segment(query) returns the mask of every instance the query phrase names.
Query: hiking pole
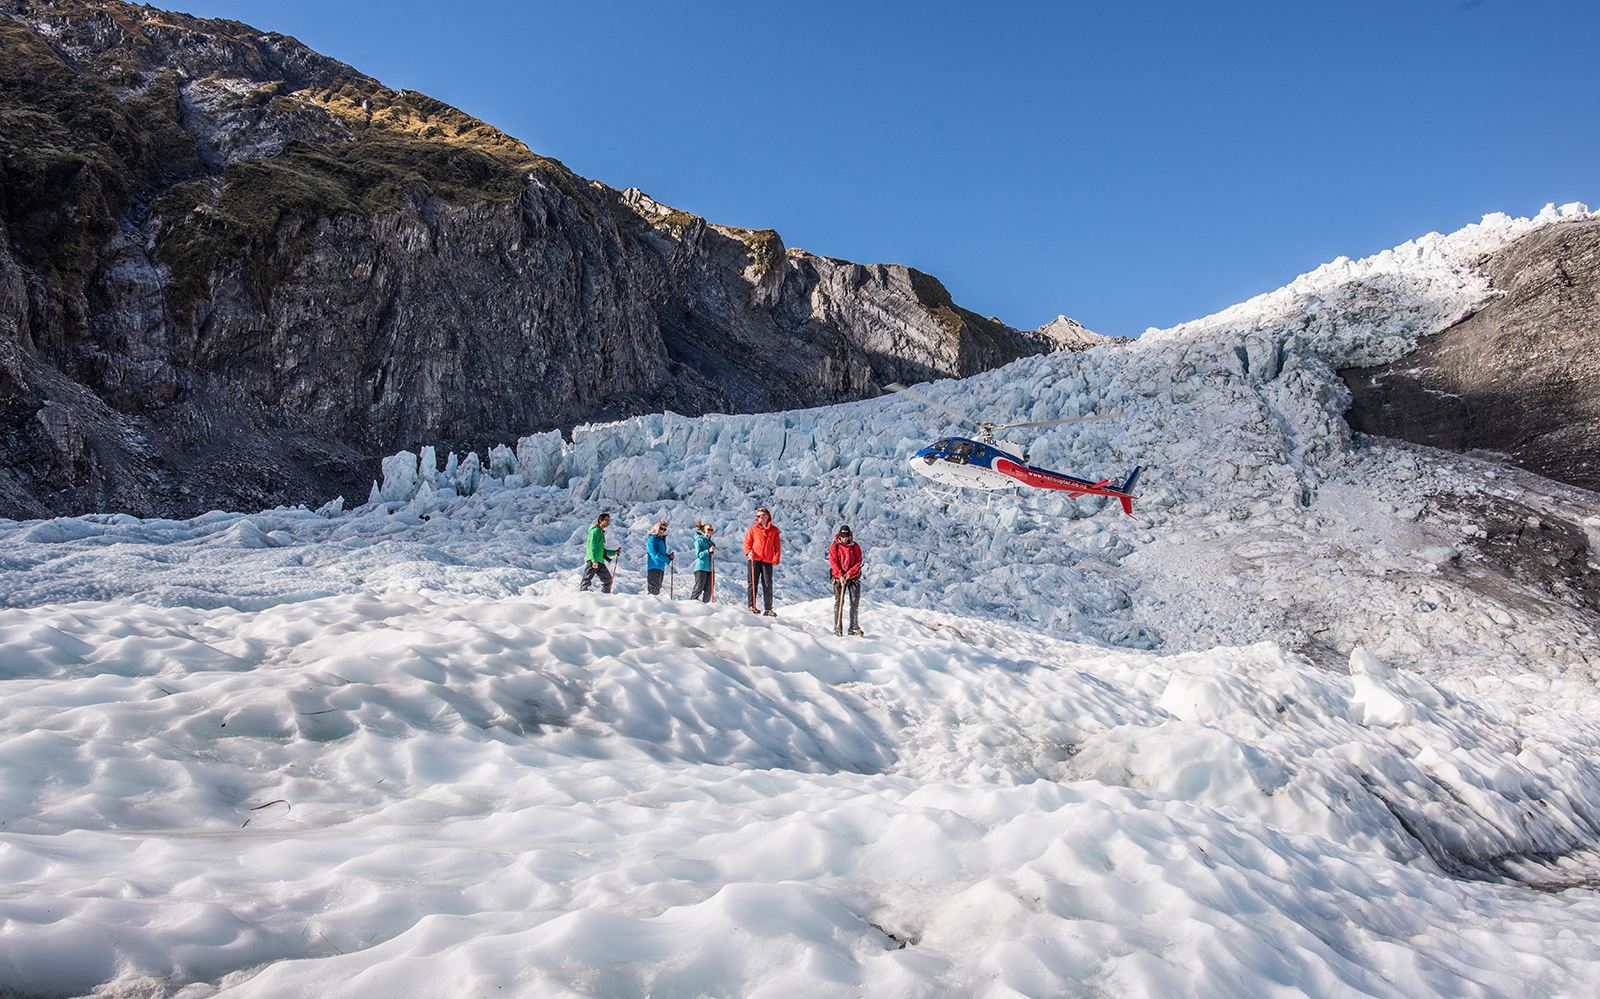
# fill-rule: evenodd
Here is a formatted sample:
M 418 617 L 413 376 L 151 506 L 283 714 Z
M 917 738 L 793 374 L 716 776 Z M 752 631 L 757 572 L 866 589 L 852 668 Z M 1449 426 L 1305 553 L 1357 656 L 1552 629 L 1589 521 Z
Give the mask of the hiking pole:
M 675 563 L 669 559 L 670 580 L 669 585 L 669 599 L 675 599 Z

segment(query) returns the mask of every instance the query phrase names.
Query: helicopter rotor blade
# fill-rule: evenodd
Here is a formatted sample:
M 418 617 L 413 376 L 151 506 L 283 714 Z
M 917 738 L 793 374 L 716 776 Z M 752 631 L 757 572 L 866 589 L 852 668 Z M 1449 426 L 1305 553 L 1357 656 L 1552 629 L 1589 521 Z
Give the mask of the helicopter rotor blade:
M 964 414 L 932 400 L 900 383 L 891 383 L 883 386 L 885 390 L 907 395 L 931 407 L 939 410 L 986 433 L 1008 429 L 1042 427 L 1121 418 L 1125 415 L 1121 413 L 1083 416 L 1044 421 L 999 424 L 975 420 Z
M 884 386 L 886 390 L 907 395 L 919 401 L 954 417 L 960 421 L 970 424 L 976 427 L 982 427 L 980 423 L 961 413 L 932 400 L 899 383 L 891 383 Z
M 1094 415 L 1043 421 L 995 425 L 995 430 L 1018 428 L 1042 427 L 1083 422 L 1117 419 L 1126 415 L 1121 413 Z

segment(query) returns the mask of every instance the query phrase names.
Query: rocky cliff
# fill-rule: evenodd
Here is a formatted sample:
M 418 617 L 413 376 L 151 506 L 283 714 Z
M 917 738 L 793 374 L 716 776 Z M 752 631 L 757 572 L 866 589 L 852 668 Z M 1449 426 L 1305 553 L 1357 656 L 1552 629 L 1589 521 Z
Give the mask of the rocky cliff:
M 1484 308 L 1436 335 L 1423 338 L 1412 352 L 1389 364 L 1340 371 L 1353 396 L 1348 418 L 1354 429 L 1456 451 L 1487 451 L 1543 476 L 1591 489 L 1600 489 L 1600 339 L 1600 221 L 1585 218 L 1547 224 L 1506 245 L 1479 263 L 1497 294 Z
M 377 456 L 423 442 L 477 446 L 546 428 L 658 410 L 747 412 L 824 404 L 875 395 L 880 383 L 968 375 L 1031 353 L 1092 343 L 1049 326 L 1028 334 L 958 307 L 937 279 L 901 265 L 861 265 L 786 248 L 776 231 L 731 228 L 576 175 L 481 121 L 418 93 L 393 90 L 280 34 L 105 0 L 0 0 L 0 448 L 0 515 L 13 517 L 106 510 L 165 515 L 326 499 L 337 492 L 364 492 Z

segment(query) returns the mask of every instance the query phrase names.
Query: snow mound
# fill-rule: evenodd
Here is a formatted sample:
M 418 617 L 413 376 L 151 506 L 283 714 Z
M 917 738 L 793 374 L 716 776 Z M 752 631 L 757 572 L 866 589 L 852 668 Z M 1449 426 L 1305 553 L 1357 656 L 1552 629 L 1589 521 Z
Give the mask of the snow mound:
M 0 614 L 0 657 L 9 679 L 0 717 L 9 981 L 26 990 L 83 990 L 117 976 L 217 984 L 225 995 L 452 994 L 463 981 L 550 994 L 842 994 L 858 990 L 982 996 L 1069 989 L 1084 981 L 1118 994 L 1269 993 L 1287 979 L 1308 995 L 1431 995 L 1467 982 L 1508 995 L 1526 961 L 1540 960 L 1544 987 L 1574 989 L 1600 968 L 1599 908 L 1448 875 L 1466 865 L 1489 877 L 1525 855 L 1594 847 L 1600 771 L 1583 764 L 1600 732 L 1533 732 L 1357 654 L 1349 678 L 1318 670 L 1267 645 L 1174 657 L 1096 650 L 981 621 L 874 608 L 869 640 L 832 638 L 820 601 L 768 620 L 730 606 L 566 593 L 487 599 L 395 593 L 330 597 L 251 612 L 92 606 Z M 1410 717 L 1370 718 L 1378 691 L 1413 705 Z M 1494 935 L 1498 949 L 1467 958 L 1455 944 L 1462 935 Z

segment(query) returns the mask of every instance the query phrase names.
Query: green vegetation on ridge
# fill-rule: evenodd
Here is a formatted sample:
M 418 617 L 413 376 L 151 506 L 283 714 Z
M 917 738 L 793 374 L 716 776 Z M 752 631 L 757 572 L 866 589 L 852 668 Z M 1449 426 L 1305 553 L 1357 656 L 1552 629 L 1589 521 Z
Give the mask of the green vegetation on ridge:
M 238 22 L 205 20 L 109 0 L 63 0 L 45 10 L 54 38 L 97 40 L 75 69 L 27 24 L 0 17 L 0 226 L 20 257 L 47 278 L 69 329 L 82 329 L 75 307 L 103 248 L 122 224 L 141 221 L 145 204 L 158 216 L 156 255 L 173 273 L 169 307 L 186 322 L 224 259 L 242 261 L 258 309 L 302 256 L 317 221 L 344 213 L 370 217 L 402 210 L 409 200 L 436 196 L 453 205 L 515 200 L 528 170 L 540 171 L 592 222 L 596 217 L 584 184 L 557 161 L 534 154 L 523 143 L 443 102 L 355 75 L 295 92 L 282 80 L 265 80 L 245 90 L 237 78 L 216 75 L 187 82 L 176 71 L 150 76 L 172 57 L 159 54 L 164 39 L 204 35 L 225 48 L 251 49 L 270 36 Z M 194 137 L 181 127 L 180 88 L 222 88 L 218 105 L 224 112 L 308 119 L 333 141 L 290 141 L 280 154 L 230 163 L 218 177 L 204 172 Z
M 309 246 L 311 229 L 318 220 L 347 213 L 369 218 L 402 210 L 409 198 L 436 196 L 453 205 L 511 201 L 521 194 L 523 173 L 534 168 L 553 176 L 561 190 L 586 209 L 578 184 L 559 162 L 533 154 L 524 144 L 446 104 L 413 92 L 392 90 L 366 78 L 343 78 L 326 88 L 286 94 L 281 84 L 266 85 L 240 97 L 241 105 L 269 105 L 280 113 L 330 114 L 352 136 L 349 142 L 290 142 L 279 155 L 235 162 L 225 168 L 220 187 L 210 179 L 179 185 L 164 193 L 155 206 L 163 223 L 157 237 L 159 258 L 171 269 L 174 281 L 172 307 L 186 320 L 223 258 L 236 258 L 246 263 L 256 307 L 264 310 L 273 288 L 289 273 Z
M 60 310 L 69 328 L 82 328 L 71 304 L 92 270 L 98 250 L 117 232 L 118 219 L 137 195 L 174 177 L 191 176 L 200 168 L 193 140 L 179 125 L 175 77 L 161 76 L 135 97 L 122 101 L 103 83 L 75 72 L 35 32 L 8 18 L 0 18 L 0 221 L 16 252 L 54 282 Z
M 220 187 L 209 177 L 169 188 L 154 204 L 162 224 L 157 236 L 158 256 L 171 270 L 174 282 L 172 306 L 184 318 L 206 291 L 208 280 L 224 258 L 239 258 L 248 264 L 257 307 L 264 308 L 270 292 L 308 249 L 310 230 L 316 221 L 346 212 L 366 217 L 399 211 L 414 193 L 433 194 L 454 205 L 513 200 L 521 191 L 521 172 L 489 154 L 441 143 L 396 141 L 336 143 L 292 142 L 277 156 L 239 161 L 225 168 Z

